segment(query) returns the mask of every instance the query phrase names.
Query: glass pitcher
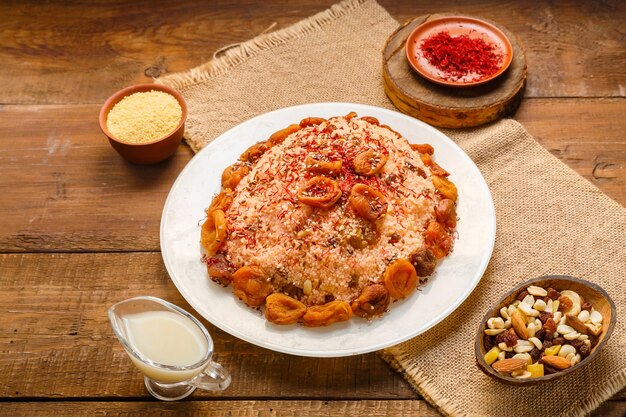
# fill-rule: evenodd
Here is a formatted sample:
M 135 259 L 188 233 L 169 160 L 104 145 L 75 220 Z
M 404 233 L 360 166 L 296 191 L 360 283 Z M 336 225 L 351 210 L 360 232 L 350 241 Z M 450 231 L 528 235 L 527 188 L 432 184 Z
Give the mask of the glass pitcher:
M 145 385 L 149 393 L 160 400 L 173 401 L 187 397 L 197 388 L 208 390 L 224 390 L 229 386 L 231 379 L 229 372 L 219 364 L 211 360 L 213 352 L 213 342 L 206 328 L 193 316 L 179 307 L 159 298 L 147 296 L 142 296 L 129 299 L 115 304 L 107 311 L 113 330 L 132 361 L 144 375 Z M 190 352 L 190 346 L 179 336 L 190 336 L 193 340 L 193 362 L 188 365 L 159 363 L 164 362 L 174 363 L 173 357 Z M 150 338 L 156 335 L 162 338 L 166 336 L 164 343 L 154 343 Z M 137 346 L 142 346 L 142 350 Z

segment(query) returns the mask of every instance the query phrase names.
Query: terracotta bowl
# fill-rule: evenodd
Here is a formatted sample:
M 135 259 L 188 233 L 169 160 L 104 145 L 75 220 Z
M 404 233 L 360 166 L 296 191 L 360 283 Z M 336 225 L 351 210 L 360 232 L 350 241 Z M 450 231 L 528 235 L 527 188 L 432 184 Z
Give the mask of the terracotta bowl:
M 497 381 L 512 385 L 533 385 L 554 380 L 576 371 L 589 364 L 606 343 L 611 334 L 616 322 L 616 309 L 615 305 L 608 295 L 601 287 L 587 281 L 569 276 L 559 275 L 547 275 L 530 280 L 515 287 L 496 303 L 493 309 L 488 312 L 481 321 L 476 337 L 475 348 L 476 361 L 479 368 L 485 373 Z M 484 330 L 488 319 L 492 317 L 500 317 L 500 309 L 513 303 L 518 295 L 530 285 L 539 286 L 546 289 L 551 287 L 558 291 L 571 290 L 576 292 L 586 301 L 592 304 L 593 308 L 601 313 L 603 317 L 602 330 L 597 344 L 588 356 L 576 365 L 561 371 L 541 377 L 525 379 L 518 379 L 498 373 L 484 360 L 485 350 L 483 343 Z
M 178 147 L 183 137 L 185 123 L 187 115 L 187 106 L 182 96 L 176 91 L 166 86 L 158 84 L 138 84 L 121 90 L 109 97 L 102 107 L 99 116 L 99 121 L 100 127 L 103 132 L 108 138 L 111 145 L 120 155 L 130 162 L 138 164 L 153 164 L 162 161 L 172 155 Z M 109 131 L 107 127 L 107 116 L 112 107 L 125 97 L 134 93 L 151 91 L 152 90 L 166 92 L 176 98 L 182 109 L 182 116 L 178 125 L 175 130 L 163 137 L 154 140 L 150 142 L 140 144 L 125 142 L 113 136 Z

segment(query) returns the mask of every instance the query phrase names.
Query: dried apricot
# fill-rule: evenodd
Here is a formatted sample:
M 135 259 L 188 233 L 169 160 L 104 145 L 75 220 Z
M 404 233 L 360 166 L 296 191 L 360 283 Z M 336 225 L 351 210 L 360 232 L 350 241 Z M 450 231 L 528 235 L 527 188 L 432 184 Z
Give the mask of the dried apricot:
M 455 202 L 447 198 L 443 198 L 445 199 L 440 200 L 436 207 L 435 212 L 437 221 L 446 227 L 453 228 L 455 227 L 457 222 L 456 213 L 456 209 Z
M 201 229 L 201 243 L 209 256 L 214 256 L 225 240 L 227 231 L 226 224 L 225 213 L 221 210 L 212 210 L 209 214 Z
M 363 116 L 359 118 L 371 124 L 376 125 L 380 125 L 380 123 L 378 119 L 374 117 L 370 116 Z
M 387 162 L 387 156 L 381 152 L 370 149 L 364 151 L 357 154 L 353 160 L 353 166 L 356 173 L 365 176 L 372 176 L 377 174 Z
M 317 327 L 326 326 L 338 322 L 349 320 L 352 315 L 352 310 L 350 306 L 347 302 L 340 300 L 336 300 L 322 305 L 309 307 L 304 315 L 303 314 L 302 321 L 303 325 L 310 327 Z
M 234 189 L 239 183 L 252 169 L 248 166 L 240 163 L 236 163 L 229 166 L 223 171 L 221 179 L 223 189 L 227 188 Z
M 428 144 L 410 144 L 410 147 L 420 153 L 424 154 L 433 155 L 434 153 L 434 149 L 432 145 Z
M 307 181 L 297 192 L 296 195 L 299 201 L 310 206 L 324 208 L 329 208 L 335 204 L 338 201 L 342 194 L 340 187 L 336 181 L 322 176 L 315 176 Z
M 232 279 L 234 294 L 241 300 L 245 302 L 248 306 L 255 307 L 262 306 L 265 302 L 266 297 L 272 293 L 272 288 L 268 278 L 263 269 L 257 266 L 245 266 L 240 268 L 232 275 Z
M 240 155 L 240 160 L 246 162 L 254 162 L 266 152 L 270 148 L 267 146 L 267 142 L 263 141 L 264 142 L 259 142 L 251 146 L 245 151 Z
M 446 177 L 450 175 L 449 173 L 435 162 L 432 160 L 431 155 L 426 153 L 421 153 L 420 156 L 425 165 L 429 168 L 432 174 L 437 176 Z
M 230 188 L 226 188 L 217 195 L 212 201 L 209 207 L 205 212 L 209 213 L 214 210 L 221 210 L 225 212 L 230 206 L 233 200 L 233 193 Z
M 411 263 L 406 259 L 397 259 L 388 266 L 383 276 L 383 282 L 390 295 L 395 299 L 402 299 L 407 297 L 415 290 L 417 283 L 417 274 L 415 269 Z
M 321 155 L 314 154 L 308 155 L 305 161 L 308 170 L 313 173 L 318 174 L 336 175 L 340 173 L 343 164 L 342 160 L 325 160 Z
M 272 134 L 267 141 L 267 146 L 272 147 L 283 142 L 287 137 L 293 133 L 297 132 L 301 128 L 299 124 L 293 124 L 285 128 L 280 130 Z
M 300 121 L 299 126 L 302 128 L 309 126 L 317 125 L 327 121 L 326 119 L 317 117 L 307 117 L 309 118 L 305 118 Z
M 266 303 L 265 316 L 269 322 L 277 324 L 286 325 L 296 323 L 305 313 L 307 309 L 305 304 L 287 295 L 280 293 L 273 293 L 266 298 Z
M 431 178 L 436 190 L 442 195 L 447 198 L 451 199 L 452 201 L 456 201 L 458 196 L 458 192 L 456 186 L 450 181 L 446 178 L 437 175 L 433 175 Z
M 373 284 L 365 287 L 357 299 L 353 301 L 351 307 L 354 314 L 361 317 L 368 318 L 378 316 L 385 312 L 389 305 L 390 301 L 389 293 L 385 286 L 380 284 Z
M 435 221 L 431 221 L 429 224 L 425 233 L 425 243 L 433 253 L 437 259 L 441 259 L 449 253 L 452 245 L 452 238 L 442 225 Z
M 385 198 L 381 192 L 365 184 L 357 184 L 352 187 L 349 199 L 349 204 L 359 216 L 367 220 L 372 221 L 380 218 L 387 212 L 388 204 Z

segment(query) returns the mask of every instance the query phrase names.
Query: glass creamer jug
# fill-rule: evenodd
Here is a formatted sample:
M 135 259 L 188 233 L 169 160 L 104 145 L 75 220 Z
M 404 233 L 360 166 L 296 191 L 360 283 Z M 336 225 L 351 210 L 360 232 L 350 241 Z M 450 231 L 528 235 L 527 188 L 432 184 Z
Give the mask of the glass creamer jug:
M 144 296 L 129 299 L 113 305 L 108 312 L 110 322 L 117 337 L 134 363 L 144 375 L 145 385 L 150 394 L 161 400 L 172 401 L 187 397 L 197 388 L 208 390 L 224 390 L 229 386 L 231 379 L 229 372 L 219 364 L 211 360 L 213 352 L 213 342 L 206 328 L 193 316 L 177 306 L 156 297 Z

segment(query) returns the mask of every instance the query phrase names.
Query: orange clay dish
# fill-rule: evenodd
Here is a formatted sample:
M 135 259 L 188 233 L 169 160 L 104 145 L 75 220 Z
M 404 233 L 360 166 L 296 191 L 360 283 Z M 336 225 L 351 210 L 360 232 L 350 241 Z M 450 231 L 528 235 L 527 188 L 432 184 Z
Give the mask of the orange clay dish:
M 310 117 L 277 132 L 246 150 L 236 162 L 223 171 L 222 190 L 211 202 L 201 232 L 201 242 L 205 252 L 203 256 L 210 277 L 225 286 L 232 285 L 234 295 L 250 307 L 264 307 L 266 320 L 279 325 L 299 323 L 311 327 L 325 326 L 350 319 L 353 315 L 368 319 L 384 315 L 392 301 L 407 298 L 434 272 L 438 261 L 451 251 L 456 223 L 457 187 L 448 179 L 449 173 L 433 160 L 433 146 L 411 144 L 399 134 L 373 117 L 358 117 L 354 112 L 345 116 L 326 119 Z

